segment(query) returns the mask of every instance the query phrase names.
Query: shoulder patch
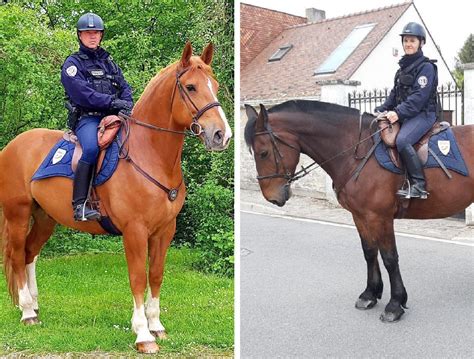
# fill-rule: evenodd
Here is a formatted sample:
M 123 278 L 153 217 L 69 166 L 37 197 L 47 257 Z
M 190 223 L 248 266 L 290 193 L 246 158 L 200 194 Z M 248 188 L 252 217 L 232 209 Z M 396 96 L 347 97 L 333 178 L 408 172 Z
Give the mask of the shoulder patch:
M 426 86 L 428 83 L 427 77 L 425 76 L 420 76 L 418 79 L 418 83 L 422 89 L 423 88 L 426 87 Z
M 66 70 L 66 74 L 67 72 L 68 76 L 73 77 L 77 74 L 77 67 L 74 65 L 69 66 Z

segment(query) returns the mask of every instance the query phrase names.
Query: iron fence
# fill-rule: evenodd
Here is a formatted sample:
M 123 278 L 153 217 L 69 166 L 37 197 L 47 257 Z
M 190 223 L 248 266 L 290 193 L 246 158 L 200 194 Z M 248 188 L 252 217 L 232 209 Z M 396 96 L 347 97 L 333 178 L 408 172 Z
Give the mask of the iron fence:
M 439 99 L 443 110 L 443 120 L 447 121 L 453 125 L 460 125 L 464 124 L 463 109 L 463 91 L 457 87 L 455 83 L 448 83 L 443 85 L 438 86 Z M 359 92 L 355 91 L 348 94 L 348 99 L 349 107 L 359 108 L 359 111 L 373 113 L 375 108 L 383 103 L 389 95 L 390 90 L 386 88 L 385 89 L 363 90 Z

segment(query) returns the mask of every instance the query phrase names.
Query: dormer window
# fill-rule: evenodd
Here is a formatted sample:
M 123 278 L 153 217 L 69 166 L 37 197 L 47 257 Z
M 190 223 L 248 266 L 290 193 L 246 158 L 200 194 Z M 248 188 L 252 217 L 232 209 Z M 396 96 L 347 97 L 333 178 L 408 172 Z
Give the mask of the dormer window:
M 280 47 L 279 48 L 268 60 L 268 62 L 272 62 L 281 60 L 291 49 L 294 46 L 290 44 L 287 44 Z

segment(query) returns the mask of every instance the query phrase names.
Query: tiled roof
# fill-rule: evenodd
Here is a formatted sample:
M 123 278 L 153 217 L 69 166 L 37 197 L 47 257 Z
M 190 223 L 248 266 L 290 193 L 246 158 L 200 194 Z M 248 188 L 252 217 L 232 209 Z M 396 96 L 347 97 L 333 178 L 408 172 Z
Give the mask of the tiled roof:
M 240 6 L 241 19 L 240 28 L 241 37 L 240 41 L 241 53 L 241 69 L 242 69 L 276 38 L 284 29 L 297 24 L 306 23 L 306 18 L 247 4 L 241 3 Z
M 285 29 L 243 69 L 241 69 L 241 100 L 264 99 L 284 99 L 319 96 L 320 87 L 315 83 L 318 78 L 314 76 L 314 72 L 349 34 L 357 26 L 372 23 L 377 23 L 373 29 L 335 73 L 321 77 L 326 80 L 346 80 L 350 77 L 406 10 L 411 6 L 412 2 L 401 4 L 364 12 L 323 20 L 313 23 L 296 25 Z M 283 44 L 290 44 L 294 46 L 280 61 L 268 62 L 269 57 Z M 241 21 L 250 21 L 241 14 Z

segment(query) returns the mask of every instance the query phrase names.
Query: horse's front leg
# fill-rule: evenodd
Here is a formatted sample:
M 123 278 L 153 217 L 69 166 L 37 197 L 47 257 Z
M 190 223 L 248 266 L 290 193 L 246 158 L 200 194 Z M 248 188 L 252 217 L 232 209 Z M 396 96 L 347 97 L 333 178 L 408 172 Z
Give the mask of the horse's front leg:
M 377 237 L 378 247 L 382 257 L 384 265 L 388 272 L 391 286 L 391 298 L 380 318 L 384 322 L 395 322 L 399 320 L 404 313 L 404 308 L 406 308 L 407 297 L 407 293 L 403 283 L 399 267 L 398 259 L 398 255 L 392 219 L 379 219 L 372 228 L 374 229 L 374 233 Z
M 358 309 L 364 310 L 373 308 L 377 302 L 377 297 L 379 300 L 382 296 L 383 288 L 383 284 L 379 265 L 377 257 L 378 255 L 378 249 L 377 244 L 369 235 L 367 231 L 367 227 L 362 219 L 360 219 L 354 216 L 354 221 L 358 230 L 367 266 L 367 285 L 365 290 L 360 295 L 354 306 Z
M 123 239 L 128 268 L 130 284 L 134 301 L 134 307 L 132 319 L 132 330 L 136 333 L 137 337 L 135 342 L 137 350 L 141 353 L 156 353 L 159 349 L 154 336 L 149 332 L 147 319 L 145 314 L 144 297 L 147 285 L 146 266 L 148 235 L 147 229 L 143 226 L 135 224 L 127 226 L 123 232 Z
M 164 268 L 167 250 L 174 235 L 176 227 L 176 220 L 173 220 L 167 227 L 155 236 L 150 237 L 149 242 L 149 276 L 150 290 L 146 305 L 145 313 L 148 320 L 148 327 L 151 333 L 160 339 L 166 339 L 166 331 L 160 320 L 160 290 L 163 279 Z

